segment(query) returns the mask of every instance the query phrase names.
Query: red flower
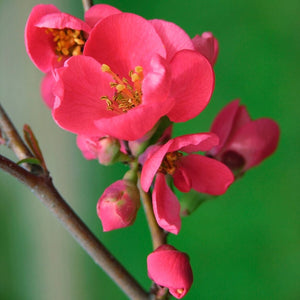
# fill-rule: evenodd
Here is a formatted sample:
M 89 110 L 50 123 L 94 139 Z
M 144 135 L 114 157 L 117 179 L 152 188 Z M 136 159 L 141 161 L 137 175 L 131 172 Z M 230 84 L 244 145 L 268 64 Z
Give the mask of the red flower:
M 211 127 L 211 131 L 217 134 L 220 139 L 220 143 L 208 152 L 209 155 L 221 161 L 234 171 L 243 172 L 257 165 L 274 152 L 278 144 L 279 136 L 279 128 L 276 122 L 267 118 L 262 118 L 252 121 L 244 105 L 239 105 L 239 100 L 234 100 L 222 109 L 215 119 Z
M 202 151 L 207 151 L 218 144 L 219 140 L 217 136 L 211 133 L 201 133 L 197 134 L 192 134 L 178 137 L 168 141 L 165 145 L 161 146 L 156 145 L 146 152 L 146 159 L 142 170 L 141 179 L 141 185 L 144 191 L 148 191 L 156 174 L 155 184 L 153 191 L 153 208 L 156 219 L 159 225 L 165 230 L 176 234 L 179 232 L 181 224 L 180 214 L 180 206 L 177 198 L 168 185 L 166 181 L 166 176 L 172 176 L 175 185 L 181 192 L 188 192 L 191 188 L 199 192 L 215 195 L 219 195 L 225 193 L 227 189 L 234 179 L 233 175 L 229 169 L 223 164 L 213 159 L 197 154 L 193 154 L 193 152 Z M 189 154 L 184 157 L 183 153 Z
M 119 139 L 128 140 L 136 140 L 145 135 L 156 123 L 163 116 L 167 114 L 171 121 L 182 122 L 194 117 L 202 111 L 209 101 L 214 85 L 214 76 L 210 63 L 201 55 L 195 51 L 183 49 L 177 52 L 169 59 L 169 54 L 171 47 L 166 45 L 150 22 L 137 15 L 126 13 L 121 13 L 106 17 L 95 25 L 84 48 L 84 55 L 70 58 L 58 72 L 58 87 L 56 91 L 57 97 L 53 112 L 54 118 L 59 125 L 65 129 L 75 133 L 91 136 L 109 135 Z
M 193 280 L 193 275 L 188 256 L 184 253 L 177 250 L 172 246 L 168 245 L 162 245 L 153 252 L 147 256 L 147 264 L 148 274 L 149 278 L 159 285 L 165 287 L 169 288 L 169 291 L 175 298 L 180 299 L 186 295 L 190 288 L 192 284 Z
M 137 212 L 140 206 L 139 192 L 135 184 L 128 180 L 124 180 L 117 181 L 108 187 L 98 201 L 97 206 L 97 213 L 102 223 L 103 231 L 108 231 L 121 228 L 127 227 L 133 224 L 136 217 Z

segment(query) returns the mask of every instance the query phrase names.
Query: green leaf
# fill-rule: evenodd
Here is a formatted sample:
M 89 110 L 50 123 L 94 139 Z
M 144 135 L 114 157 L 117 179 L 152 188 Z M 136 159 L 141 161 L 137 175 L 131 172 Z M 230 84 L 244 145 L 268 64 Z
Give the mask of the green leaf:
M 16 163 L 19 165 L 23 163 L 27 163 L 37 165 L 41 165 L 41 161 L 38 159 L 33 157 L 31 158 L 26 158 L 19 161 Z

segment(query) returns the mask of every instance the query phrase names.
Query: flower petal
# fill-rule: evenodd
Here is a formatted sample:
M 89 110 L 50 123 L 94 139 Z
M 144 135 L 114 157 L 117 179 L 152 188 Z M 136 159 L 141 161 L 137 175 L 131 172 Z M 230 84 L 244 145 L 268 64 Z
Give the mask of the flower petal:
M 258 164 L 263 160 L 274 152 L 277 147 L 280 133 L 277 123 L 270 119 L 266 118 L 262 118 L 250 122 L 241 127 L 229 140 L 225 150 L 234 151 L 243 156 L 246 161 L 246 163 L 243 169 L 244 171 Z
M 186 153 L 201 151 L 206 151 L 210 149 L 214 146 L 218 144 L 219 139 L 218 138 L 215 134 L 211 133 L 200 133 L 196 134 L 190 134 L 177 137 L 171 140 L 170 145 L 168 152 L 178 151 L 188 152 Z
M 150 154 L 147 155 L 147 159 L 144 164 L 143 167 L 141 174 L 141 185 L 144 191 L 148 192 L 154 177 L 161 164 L 166 153 L 167 153 L 172 142 L 172 140 L 171 140 L 162 146 L 153 148 L 154 151 Z
M 97 153 L 96 144 L 100 137 L 99 138 L 89 137 L 82 135 L 78 135 L 76 139 L 76 143 L 78 147 L 81 151 L 85 159 L 89 160 L 96 159 L 97 157 Z
M 56 12 L 58 13 L 54 13 L 48 14 L 40 18 L 38 22 L 35 23 L 35 26 L 41 28 L 45 28 L 62 29 L 67 28 L 75 30 L 81 30 L 87 33 L 89 33 L 91 28 L 83 21 L 69 14 L 61 12 Z
M 178 167 L 173 176 L 174 186 L 175 184 L 176 188 L 185 193 L 189 192 L 192 186 L 192 182 L 185 169 L 180 167 Z
M 192 40 L 193 43 L 196 50 L 207 58 L 213 66 L 215 63 L 218 55 L 219 49 L 219 47 L 217 39 L 215 38 L 211 32 L 205 32 L 200 36 L 201 35 L 196 35 Z
M 42 29 L 35 26 L 38 21 L 44 16 L 48 14 L 54 13 L 58 13 L 61 11 L 53 5 L 49 4 L 50 5 L 39 4 L 34 7 L 31 12 L 27 21 L 25 28 L 25 44 L 26 50 L 29 56 L 32 61 L 42 72 L 46 72 L 50 71 L 54 54 L 52 50 L 46 45 L 52 42 L 50 36 L 46 34 L 45 29 Z
M 167 51 L 167 61 L 169 62 L 175 54 L 177 52 L 184 49 L 195 50 L 195 48 L 191 39 L 185 31 L 174 23 L 165 21 L 163 20 L 156 19 L 148 21 L 152 24 L 159 35 Z
M 105 4 L 95 4 L 97 5 L 93 5 L 89 10 L 85 12 L 84 18 L 86 22 L 90 27 L 94 27 L 96 23 L 105 18 L 109 16 L 115 14 L 120 13 L 122 12 L 118 9 L 112 6 Z
M 226 142 L 230 134 L 233 127 L 235 118 L 239 108 L 239 99 L 238 99 L 231 102 L 222 109 L 218 114 L 214 120 L 211 127 L 210 131 L 218 135 L 218 136 L 220 140 L 219 145 L 215 147 L 209 152 L 212 156 L 216 155 Z
M 155 217 L 159 226 L 165 230 L 174 234 L 178 234 L 180 230 L 181 226 L 180 210 L 180 206 L 179 201 L 166 182 L 165 175 L 159 172 L 156 177 L 155 184 L 153 191 L 152 199 L 153 203 L 153 209 Z
M 199 192 L 205 193 L 213 195 L 220 195 L 225 193 L 230 184 L 234 181 L 234 177 L 231 171 L 225 165 L 218 161 L 201 155 L 195 154 L 191 154 L 181 158 L 180 163 L 181 167 L 185 169 L 187 174 L 191 178 L 192 182 L 192 188 Z
M 53 116 L 58 125 L 65 129 L 78 134 L 83 134 L 89 136 L 101 136 L 105 135 L 94 125 L 94 120 L 102 118 L 113 117 L 115 113 L 107 110 L 107 106 L 105 101 L 100 98 L 105 95 L 111 98 L 113 95 L 113 91 L 109 85 L 111 78 L 109 75 L 101 71 L 101 66 L 97 61 L 90 57 L 80 56 L 74 56 L 67 61 L 64 68 L 57 69 L 58 83 L 55 91 L 56 99 L 53 111 Z
M 55 96 L 53 92 L 54 87 L 56 83 L 55 77 L 53 76 L 52 72 L 48 72 L 43 78 L 41 84 L 41 92 L 42 98 L 47 106 L 51 109 L 53 108 L 54 104 Z
M 143 18 L 134 14 L 126 13 L 122 13 L 120 14 L 115 14 L 107 17 L 95 25 L 84 48 L 84 54 L 93 57 L 101 63 L 105 63 L 116 73 L 123 77 L 128 77 L 129 70 L 133 70 L 137 66 L 142 66 L 145 74 L 151 69 L 150 64 L 152 57 L 157 54 L 163 57 L 166 57 L 166 52 L 160 38 L 151 24 Z
M 171 121 L 178 122 L 184 122 L 197 116 L 206 106 L 209 102 L 214 88 L 214 73 L 211 65 L 207 59 L 198 52 L 189 50 L 183 50 L 176 53 L 171 62 L 172 83 L 170 96 L 174 98 L 175 104 L 173 108 L 168 115 Z

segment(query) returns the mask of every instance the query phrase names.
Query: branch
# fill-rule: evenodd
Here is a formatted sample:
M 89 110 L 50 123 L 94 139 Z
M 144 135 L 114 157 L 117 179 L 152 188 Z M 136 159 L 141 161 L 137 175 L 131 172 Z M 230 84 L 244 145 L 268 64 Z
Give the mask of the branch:
M 131 299 L 148 299 L 148 295 L 132 276 L 127 271 L 112 255 L 87 227 L 71 208 L 64 200 L 55 188 L 50 177 L 41 176 L 37 176 L 27 171 L 10 160 L 0 155 L 0 168 L 16 178 L 21 182 L 29 187 L 40 200 L 55 216 L 73 237 L 90 256 L 119 286 Z
M 155 218 L 152 205 L 152 200 L 150 194 L 143 191 L 141 187 L 140 180 L 140 172 L 139 175 L 139 179 L 138 186 L 140 193 L 145 213 L 149 227 L 152 239 L 153 247 L 154 250 L 160 246 L 161 245 L 166 243 L 166 236 L 167 236 L 159 226 Z
M 31 190 L 40 200 L 55 216 L 62 224 L 65 228 L 98 265 L 108 274 L 130 299 L 143 300 L 149 299 L 148 295 L 135 279 L 128 272 L 113 256 L 88 228 L 64 200 L 53 185 L 51 177 L 46 173 L 40 173 L 34 174 L 23 168 L 0 154 L 0 168 L 20 181 L 31 189 Z M 8 146 L 17 154 L 18 158 L 24 157 L 25 158 L 32 157 L 32 155 L 21 139 L 16 130 L 1 106 L 0 107 L 0 131 L 5 136 Z
M 82 0 L 83 7 L 85 12 L 93 5 L 93 0 Z

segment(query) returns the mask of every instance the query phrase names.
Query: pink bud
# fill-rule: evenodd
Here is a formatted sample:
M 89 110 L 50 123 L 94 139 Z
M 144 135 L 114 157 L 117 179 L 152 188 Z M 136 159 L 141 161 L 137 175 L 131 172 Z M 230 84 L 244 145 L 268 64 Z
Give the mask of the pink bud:
M 121 146 L 119 140 L 108 136 L 106 137 L 89 137 L 82 135 L 77 135 L 77 145 L 82 152 L 83 156 L 87 159 L 98 159 L 99 163 L 105 165 L 109 165 L 115 163 L 119 158 L 121 154 L 120 149 Z
M 218 56 L 219 48 L 218 42 L 211 32 L 204 32 L 201 36 L 197 35 L 192 39 L 194 46 L 198 52 L 205 56 L 209 61 L 212 65 L 214 65 Z
M 118 158 L 120 153 L 120 144 L 119 140 L 111 137 L 104 137 L 99 140 L 98 143 L 99 146 L 98 157 L 99 162 L 104 165 L 109 165 L 117 161 Z
M 169 288 L 169 291 L 175 298 L 180 299 L 186 295 L 191 286 L 193 281 L 193 277 L 192 270 L 190 265 L 188 256 L 184 253 L 177 250 L 171 245 L 162 245 L 149 255 L 148 254 L 147 260 L 148 276 L 157 284 L 161 286 Z
M 104 232 L 112 230 L 129 226 L 133 223 L 136 217 L 137 212 L 140 206 L 140 201 L 139 192 L 135 184 L 128 180 L 118 180 L 107 188 L 106 189 L 98 201 L 97 206 L 97 213 L 102 223 L 103 229 Z

